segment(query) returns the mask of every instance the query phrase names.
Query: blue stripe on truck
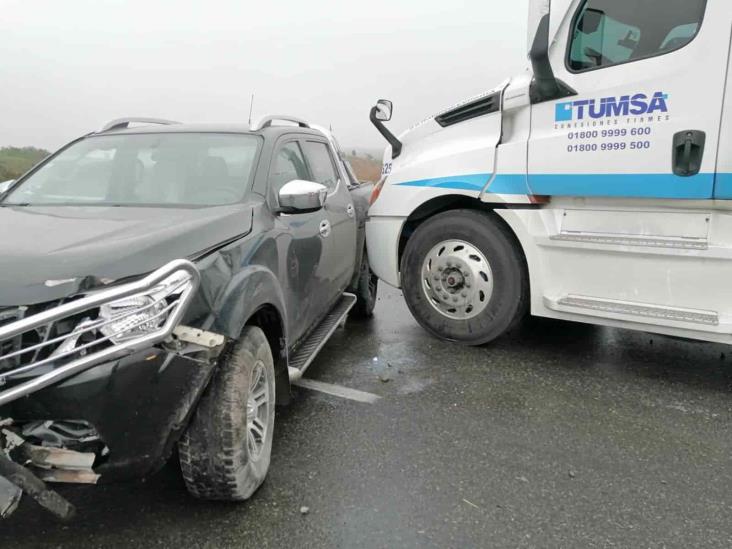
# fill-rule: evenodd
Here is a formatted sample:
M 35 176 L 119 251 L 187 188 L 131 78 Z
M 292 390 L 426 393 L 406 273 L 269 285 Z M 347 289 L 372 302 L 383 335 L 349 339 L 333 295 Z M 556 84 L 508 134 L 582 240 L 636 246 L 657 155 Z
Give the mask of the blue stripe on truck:
M 720 173 L 716 175 L 715 190 L 715 198 L 722 199 L 732 199 L 732 173 Z
M 476 191 L 480 191 L 484 188 L 492 174 L 475 174 L 471 175 L 452 176 L 411 181 L 396 184 L 400 186 L 423 187 L 444 188 L 460 190 Z
M 481 191 L 491 179 L 492 174 L 475 174 L 434 178 L 403 182 L 395 184 L 400 186 L 423 187 L 444 188 L 460 190 L 477 191 Z M 529 194 L 525 176 L 520 174 L 498 174 L 492 182 L 489 188 L 490 192 L 504 194 Z
M 625 197 L 687 199 L 702 199 L 711 197 L 714 184 L 714 174 L 701 174 L 690 177 L 682 177 L 670 174 L 543 174 L 530 177 L 531 189 L 534 194 L 577 196 L 612 196 Z
M 706 173 L 690 177 L 681 177 L 671 174 L 540 174 L 530 176 L 530 189 L 526 175 L 519 174 L 498 174 L 488 188 L 488 192 L 499 194 L 529 194 L 565 196 L 606 196 L 648 198 L 697 199 L 710 198 L 715 184 L 715 175 Z M 491 174 L 472 174 L 419 180 L 396 183 L 400 186 L 443 188 L 480 192 L 491 178 Z M 732 174 L 717 174 L 717 198 L 732 198 Z

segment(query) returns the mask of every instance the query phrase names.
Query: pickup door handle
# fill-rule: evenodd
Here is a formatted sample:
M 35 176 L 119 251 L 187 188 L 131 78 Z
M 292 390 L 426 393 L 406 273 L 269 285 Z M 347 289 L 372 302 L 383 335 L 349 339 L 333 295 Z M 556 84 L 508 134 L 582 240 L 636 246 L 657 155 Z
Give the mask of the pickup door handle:
M 673 140 L 673 173 L 678 176 L 687 177 L 695 175 L 699 173 L 701 168 L 706 138 L 705 132 L 697 130 L 685 130 L 675 134 Z

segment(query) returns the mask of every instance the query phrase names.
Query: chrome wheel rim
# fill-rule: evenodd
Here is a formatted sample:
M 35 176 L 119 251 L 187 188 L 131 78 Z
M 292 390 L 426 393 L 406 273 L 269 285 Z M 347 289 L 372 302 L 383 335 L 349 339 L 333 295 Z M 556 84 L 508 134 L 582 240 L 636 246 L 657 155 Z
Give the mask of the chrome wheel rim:
M 455 320 L 466 320 L 479 315 L 487 306 L 493 294 L 493 278 L 490 265 L 484 254 L 477 248 L 469 243 L 461 240 L 447 240 L 439 243 L 431 249 L 424 259 L 421 273 L 423 293 L 432 307 L 445 317 Z
M 269 421 L 272 407 L 269 396 L 269 382 L 265 366 L 262 361 L 258 361 L 253 368 L 250 381 L 249 394 L 247 401 L 247 444 L 249 455 L 254 461 L 258 460 L 264 449 L 269 432 Z

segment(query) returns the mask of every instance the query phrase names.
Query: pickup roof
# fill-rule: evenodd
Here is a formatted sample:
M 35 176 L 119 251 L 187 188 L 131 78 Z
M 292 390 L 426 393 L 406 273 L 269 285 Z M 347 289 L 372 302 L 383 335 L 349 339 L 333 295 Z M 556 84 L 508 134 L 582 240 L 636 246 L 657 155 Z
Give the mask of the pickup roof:
M 294 117 L 270 116 L 251 127 L 180 124 L 156 119 L 122 119 L 69 144 L 13 183 L 0 197 L 0 330 L 0 514 L 10 514 L 23 490 L 60 516 L 69 516 L 71 507 L 38 480 L 92 482 L 149 475 L 166 462 L 178 445 L 182 475 L 191 494 L 208 499 L 239 500 L 248 498 L 264 480 L 270 460 L 275 405 L 288 402 L 291 379 L 296 381 L 350 310 L 363 317 L 372 316 L 377 282 L 366 260 L 363 230 L 370 189 L 358 183 L 331 133 Z

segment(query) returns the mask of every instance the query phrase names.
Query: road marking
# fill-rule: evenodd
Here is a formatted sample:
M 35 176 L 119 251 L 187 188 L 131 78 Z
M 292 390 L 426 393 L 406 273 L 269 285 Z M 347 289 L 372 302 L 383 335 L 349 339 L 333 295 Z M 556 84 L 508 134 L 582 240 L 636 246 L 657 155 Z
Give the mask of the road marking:
M 345 387 L 305 378 L 301 378 L 293 383 L 294 385 L 338 397 L 365 403 L 374 403 L 382 397 L 374 394 Z
M 477 509 L 479 509 L 481 508 L 477 505 L 464 498 L 463 497 L 463 502 L 464 502 L 469 505 Z

